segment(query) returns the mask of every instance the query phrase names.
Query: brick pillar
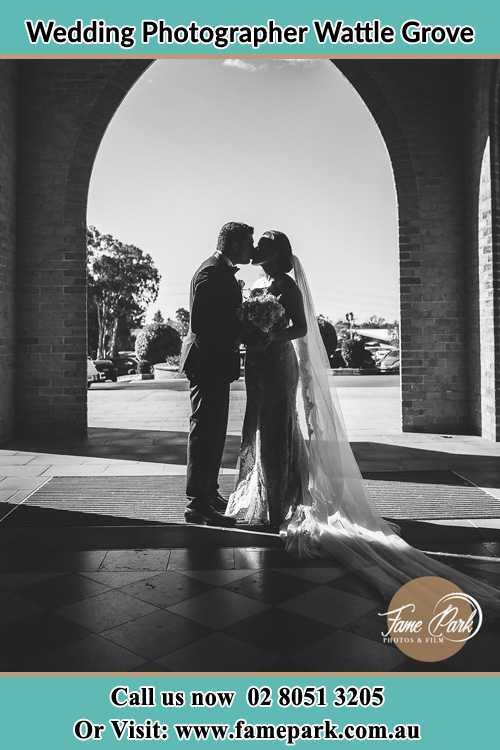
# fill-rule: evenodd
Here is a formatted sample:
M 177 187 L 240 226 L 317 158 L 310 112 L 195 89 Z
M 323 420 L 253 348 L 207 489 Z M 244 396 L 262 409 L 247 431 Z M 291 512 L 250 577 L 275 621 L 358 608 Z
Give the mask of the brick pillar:
M 465 64 L 460 61 L 437 61 L 423 60 L 401 61 L 335 61 L 361 95 L 377 122 L 391 158 L 398 200 L 400 251 L 402 426 L 405 431 L 462 433 L 470 430 L 465 299 L 465 218 L 463 129 Z
M 492 213 L 491 194 L 491 175 L 490 142 L 488 138 L 484 151 L 481 168 L 478 207 L 478 270 L 479 292 L 478 298 L 479 308 L 480 379 L 481 414 L 480 434 L 490 440 L 497 440 L 496 418 L 495 365 L 495 346 L 494 313 L 495 301 L 493 279 Z
M 487 433 L 485 436 L 493 440 L 500 440 L 500 64 L 495 60 L 492 76 L 490 118 L 490 167 L 489 171 L 491 182 L 491 243 L 487 257 L 488 263 L 483 270 L 483 286 L 487 286 L 491 334 L 481 362 L 488 378 L 488 389 L 482 411 L 487 410 L 485 417 Z M 483 360 L 487 356 L 487 365 Z
M 467 161 L 466 182 L 467 205 L 466 222 L 467 251 L 466 264 L 467 288 L 468 356 L 471 431 L 475 434 L 487 436 L 485 415 L 488 389 L 485 367 L 491 358 L 491 352 L 487 353 L 493 334 L 493 321 L 489 313 L 488 292 L 485 271 L 489 265 L 488 254 L 491 250 L 491 186 L 489 171 L 489 151 L 485 152 L 489 131 L 490 103 L 490 80 L 492 61 L 473 61 L 468 66 L 468 81 L 464 91 L 466 134 L 464 149 Z
M 16 63 L 8 61 L 0 61 L 0 68 L 0 444 L 10 437 L 13 428 L 14 414 L 14 388 L 15 344 L 14 291 L 15 237 L 15 194 L 17 103 L 16 80 Z
M 87 424 L 86 353 L 86 251 L 85 238 L 87 194 L 92 165 L 103 133 L 121 100 L 150 61 L 67 61 L 31 61 L 21 63 L 20 98 L 20 146 L 17 225 L 18 240 L 17 289 L 18 337 L 16 423 L 18 433 L 61 437 L 86 434 Z

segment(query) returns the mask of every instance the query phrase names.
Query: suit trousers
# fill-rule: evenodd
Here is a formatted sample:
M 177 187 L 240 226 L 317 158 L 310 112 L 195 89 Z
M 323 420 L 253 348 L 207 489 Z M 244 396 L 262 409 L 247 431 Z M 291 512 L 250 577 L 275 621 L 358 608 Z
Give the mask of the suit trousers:
M 218 490 L 218 478 L 225 442 L 228 420 L 230 384 L 226 378 L 199 378 L 190 381 L 191 414 L 190 419 L 187 461 L 187 480 L 186 493 L 189 500 L 188 507 L 201 508 L 209 503 Z

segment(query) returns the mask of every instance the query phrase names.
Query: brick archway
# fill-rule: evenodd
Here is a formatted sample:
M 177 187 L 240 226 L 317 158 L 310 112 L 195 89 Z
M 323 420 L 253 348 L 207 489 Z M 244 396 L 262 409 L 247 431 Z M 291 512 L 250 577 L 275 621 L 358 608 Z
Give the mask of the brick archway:
M 16 242 L 17 260 L 15 374 L 7 399 L 15 402 L 15 425 L 18 433 L 85 434 L 86 428 L 85 358 L 86 354 L 85 277 L 85 229 L 87 192 L 93 161 L 103 134 L 120 101 L 152 61 L 146 60 L 63 60 L 10 63 L 8 91 L 17 122 L 16 169 Z M 464 90 L 474 76 L 483 87 L 483 76 L 474 62 L 343 60 L 335 63 L 363 99 L 382 132 L 392 163 L 398 200 L 400 247 L 402 347 L 402 420 L 405 431 L 470 432 L 472 423 L 469 396 L 471 379 L 467 364 L 468 320 L 467 262 L 469 257 L 467 211 L 470 204 L 466 184 L 469 152 L 464 152 L 465 139 L 474 133 L 456 125 L 464 120 Z M 6 420 L 2 436 L 5 440 L 14 425 Z

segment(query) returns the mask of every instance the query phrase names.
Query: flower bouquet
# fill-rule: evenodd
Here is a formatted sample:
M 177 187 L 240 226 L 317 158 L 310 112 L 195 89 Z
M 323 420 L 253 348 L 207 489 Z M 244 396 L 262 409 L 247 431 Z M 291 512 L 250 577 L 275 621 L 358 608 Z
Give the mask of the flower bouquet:
M 276 297 L 268 292 L 258 290 L 260 291 L 252 295 L 247 299 L 242 304 L 240 317 L 246 328 L 256 328 L 262 333 L 267 334 L 273 328 L 275 328 L 284 323 L 285 315 L 285 310 Z

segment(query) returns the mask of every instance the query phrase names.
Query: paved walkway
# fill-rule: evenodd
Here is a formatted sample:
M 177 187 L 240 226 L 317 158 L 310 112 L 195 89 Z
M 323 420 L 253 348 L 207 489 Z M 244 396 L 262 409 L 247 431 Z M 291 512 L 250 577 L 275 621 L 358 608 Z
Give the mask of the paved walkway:
M 284 553 L 277 537 L 240 530 L 233 532 L 194 526 L 83 527 L 49 528 L 0 525 L 0 639 L 10 647 L 0 652 L 0 670 L 17 671 L 243 671 L 423 671 L 500 670 L 500 621 L 488 611 L 480 634 L 455 657 L 433 665 L 406 659 L 393 645 L 382 643 L 380 613 L 388 605 L 356 575 L 329 561 L 299 561 Z M 51 476 L 183 474 L 185 470 L 186 429 L 189 407 L 186 383 L 123 382 L 95 387 L 89 393 L 89 436 L 85 441 L 14 442 L 0 451 L 0 507 L 11 510 Z M 399 396 L 397 379 L 350 378 L 336 381 L 354 451 L 364 472 L 403 469 L 453 469 L 470 477 L 493 494 L 500 494 L 500 446 L 474 437 L 402 434 L 399 429 Z M 443 556 L 454 568 L 500 587 L 500 553 L 500 534 L 497 521 L 472 520 L 442 525 L 414 524 L 406 537 L 412 543 Z M 235 471 L 245 396 L 240 384 L 232 392 L 229 432 L 222 472 Z
M 189 414 L 189 397 L 186 380 L 161 381 L 122 381 L 94 386 L 89 390 L 89 435 L 87 440 L 52 442 L 28 441 L 14 442 L 0 450 L 0 502 L 19 503 L 52 476 L 181 474 L 185 473 L 186 431 Z M 449 469 L 457 471 L 496 497 L 500 497 L 500 445 L 474 436 L 458 436 L 400 433 L 399 378 L 392 376 L 331 378 L 338 391 L 349 437 L 362 471 Z M 222 470 L 224 474 L 235 470 L 245 404 L 244 383 L 237 383 L 232 387 L 229 425 Z M 500 527 L 500 521 L 477 519 L 462 522 L 467 525 Z

